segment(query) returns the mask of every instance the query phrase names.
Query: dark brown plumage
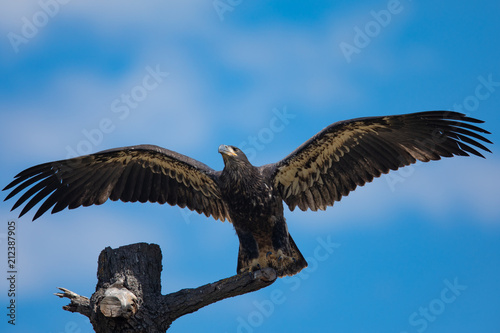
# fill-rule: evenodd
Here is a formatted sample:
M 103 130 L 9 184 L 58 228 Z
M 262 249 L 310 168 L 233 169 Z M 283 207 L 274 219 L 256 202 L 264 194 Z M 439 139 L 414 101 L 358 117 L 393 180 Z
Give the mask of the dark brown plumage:
M 12 189 L 5 201 L 26 190 L 14 205 L 13 210 L 27 202 L 21 212 L 20 217 L 41 201 L 33 221 L 52 208 L 52 213 L 67 209 L 104 203 L 108 198 L 112 200 L 167 203 L 188 208 L 223 221 L 227 219 L 232 222 L 239 238 L 238 273 L 269 266 L 276 269 L 279 276 L 296 274 L 307 264 L 288 232 L 283 213 L 283 200 L 292 211 L 296 206 L 303 210 L 324 210 L 356 188 L 392 170 L 420 161 L 426 162 L 444 157 L 477 155 L 484 157 L 478 150 L 491 151 L 480 142 L 492 143 L 481 135 L 490 133 L 472 124 L 481 122 L 457 112 L 443 111 L 431 111 L 396 116 L 368 117 L 334 123 L 321 131 L 279 162 L 258 167 L 251 165 L 243 152 L 236 147 L 221 145 L 219 149 L 226 167 L 219 172 L 191 158 L 157 146 L 144 145 L 114 149 L 76 158 L 46 163 L 22 171 L 4 190 Z

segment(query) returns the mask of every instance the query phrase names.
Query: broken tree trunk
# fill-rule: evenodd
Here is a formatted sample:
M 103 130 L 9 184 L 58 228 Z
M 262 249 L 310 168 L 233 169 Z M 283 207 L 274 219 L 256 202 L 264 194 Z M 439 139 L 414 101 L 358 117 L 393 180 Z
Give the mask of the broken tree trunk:
M 165 332 L 174 320 L 186 314 L 194 312 L 205 306 L 227 298 L 258 290 L 272 284 L 276 279 L 276 273 L 271 267 L 256 272 L 237 275 L 193 289 L 184 289 L 168 295 L 161 295 L 161 285 L 160 276 L 162 268 L 162 255 L 159 246 L 155 244 L 139 243 L 112 249 L 108 247 L 101 252 L 98 261 L 97 281 L 96 291 L 90 299 L 79 295 L 64 288 L 59 288 L 62 292 L 54 294 L 60 297 L 70 298 L 71 302 L 62 308 L 67 311 L 76 312 L 87 316 L 97 333 L 119 332 Z

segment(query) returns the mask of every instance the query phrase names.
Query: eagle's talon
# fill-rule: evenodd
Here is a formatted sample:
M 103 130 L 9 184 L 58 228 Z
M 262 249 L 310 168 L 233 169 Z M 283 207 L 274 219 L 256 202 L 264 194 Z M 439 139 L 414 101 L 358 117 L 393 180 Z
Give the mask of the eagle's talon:
M 271 256 L 273 254 L 272 251 L 270 251 L 266 253 L 266 258 L 270 258 L 268 257 Z

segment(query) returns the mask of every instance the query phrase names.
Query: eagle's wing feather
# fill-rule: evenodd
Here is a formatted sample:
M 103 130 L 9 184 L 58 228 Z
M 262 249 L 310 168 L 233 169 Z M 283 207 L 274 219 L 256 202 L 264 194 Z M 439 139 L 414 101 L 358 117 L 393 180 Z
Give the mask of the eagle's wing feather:
M 287 205 L 292 210 L 297 206 L 302 210 L 326 209 L 358 186 L 371 182 L 373 178 L 413 163 L 419 160 L 424 162 L 457 155 L 464 156 L 471 154 L 484 157 L 477 149 L 491 152 L 480 141 L 492 143 L 478 133 L 488 134 L 490 133 L 472 124 L 484 122 L 459 113 L 447 111 L 431 111 L 404 115 L 360 118 L 335 123 L 325 128 L 278 163 L 263 166 L 261 171 L 270 177 Z
M 12 189 L 5 201 L 27 189 L 14 205 L 13 210 L 29 200 L 20 213 L 21 217 L 38 203 L 43 202 L 32 220 L 34 220 L 53 207 L 52 213 L 58 212 L 66 208 L 72 209 L 77 207 L 103 204 L 108 198 L 114 201 L 119 200 L 126 202 L 151 202 L 166 203 L 188 208 L 223 221 L 229 218 L 227 209 L 221 198 L 220 190 L 217 184 L 218 173 L 206 165 L 188 157 L 160 147 L 148 145 L 139 145 L 108 150 L 93 154 L 75 158 L 41 164 L 27 169 L 18 174 L 15 178 L 4 190 Z

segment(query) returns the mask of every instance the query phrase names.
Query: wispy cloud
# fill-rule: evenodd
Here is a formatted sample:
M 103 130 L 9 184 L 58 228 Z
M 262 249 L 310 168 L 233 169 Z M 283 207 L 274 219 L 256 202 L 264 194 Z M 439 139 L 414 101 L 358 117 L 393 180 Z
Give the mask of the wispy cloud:
M 457 157 L 449 160 L 426 163 L 420 163 L 395 172 L 394 171 L 358 188 L 332 207 L 328 207 L 325 212 L 286 212 L 287 218 L 293 224 L 293 228 L 306 231 L 313 230 L 323 230 L 331 228 L 337 229 L 367 227 L 375 227 L 393 220 L 393 212 L 398 212 L 405 209 L 422 212 L 431 216 L 433 220 L 445 223 L 453 223 L 455 217 L 461 216 L 462 212 L 458 211 L 459 207 L 464 207 L 464 211 L 470 211 L 470 206 L 477 215 L 472 218 L 462 219 L 461 223 L 473 225 L 491 226 L 497 229 L 500 215 L 495 198 L 499 196 L 500 181 L 491 178 L 491 174 L 500 167 L 500 161 L 489 155 L 487 160 L 476 158 L 463 158 Z M 399 175 L 401 181 L 396 186 L 393 192 L 387 182 L 387 178 Z M 410 173 L 407 168 L 414 168 Z

